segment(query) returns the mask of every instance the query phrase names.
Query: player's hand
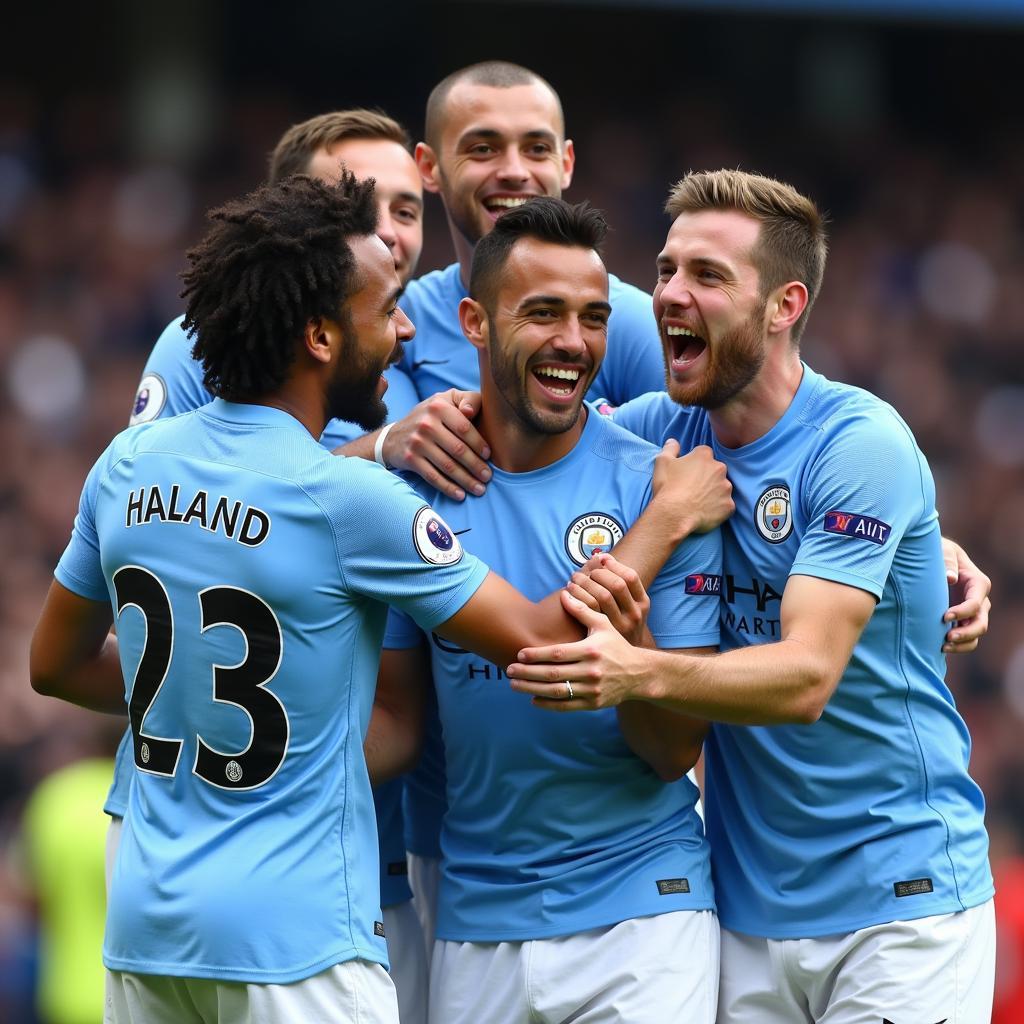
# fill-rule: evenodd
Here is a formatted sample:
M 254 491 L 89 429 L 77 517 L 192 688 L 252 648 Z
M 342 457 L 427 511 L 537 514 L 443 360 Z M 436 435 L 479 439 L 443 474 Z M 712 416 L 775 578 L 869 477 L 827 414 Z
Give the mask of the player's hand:
M 476 495 L 482 495 L 491 476 L 491 471 L 485 460 L 490 458 L 490 448 L 471 422 L 480 411 L 480 395 L 475 392 L 466 392 L 453 389 L 437 394 L 421 402 L 401 420 L 396 421 L 384 441 L 383 455 L 388 467 L 414 472 L 439 491 L 456 500 L 464 500 L 467 491 Z
M 652 484 L 653 490 L 652 507 L 655 503 L 669 510 L 673 519 L 683 525 L 686 533 L 704 533 L 718 526 L 734 512 L 735 506 L 732 497 L 732 486 L 727 477 L 725 465 L 715 459 L 709 446 L 698 446 L 680 458 L 678 442 L 671 438 L 664 445 L 655 462 Z
M 607 553 L 593 555 L 578 571 L 574 572 L 566 588 L 569 594 L 608 618 L 614 629 L 632 644 L 641 645 L 646 637 L 646 621 L 650 606 L 650 600 L 637 573 Z
M 991 581 L 969 557 L 960 545 L 943 537 L 942 545 L 947 579 L 954 604 L 945 612 L 944 621 L 952 624 L 942 650 L 947 653 L 968 653 L 975 650 L 981 637 L 987 632 L 989 623 Z
M 563 590 L 560 595 L 564 609 L 588 629 L 588 637 L 579 641 L 525 649 L 519 652 L 519 660 L 505 669 L 514 690 L 532 695 L 535 706 L 554 711 L 579 711 L 613 707 L 639 693 L 648 676 L 648 651 L 632 645 L 618 633 L 605 615 L 592 609 Z M 568 699 L 567 681 L 571 684 L 572 698 Z

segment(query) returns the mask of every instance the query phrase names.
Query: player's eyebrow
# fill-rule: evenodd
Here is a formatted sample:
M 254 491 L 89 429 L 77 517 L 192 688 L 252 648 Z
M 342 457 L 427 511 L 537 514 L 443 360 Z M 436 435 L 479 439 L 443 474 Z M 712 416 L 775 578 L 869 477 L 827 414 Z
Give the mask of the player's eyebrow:
M 408 202 L 412 203 L 419 208 L 423 208 L 423 201 L 422 197 L 414 193 L 405 191 L 399 193 L 394 197 L 393 201 Z
M 505 134 L 495 129 L 473 126 L 464 131 L 457 142 L 460 147 L 470 141 L 498 141 L 505 138 Z M 557 144 L 557 137 L 554 132 L 546 129 L 534 129 L 522 133 L 520 137 L 524 139 L 548 142 L 553 146 Z
M 531 307 L 538 305 L 550 306 L 560 309 L 564 308 L 567 304 L 566 300 L 557 296 L 539 294 L 527 296 L 518 304 L 517 311 L 524 311 Z M 585 304 L 584 309 L 590 311 L 599 310 L 610 314 L 612 309 L 609 302 L 602 300 L 595 300 Z

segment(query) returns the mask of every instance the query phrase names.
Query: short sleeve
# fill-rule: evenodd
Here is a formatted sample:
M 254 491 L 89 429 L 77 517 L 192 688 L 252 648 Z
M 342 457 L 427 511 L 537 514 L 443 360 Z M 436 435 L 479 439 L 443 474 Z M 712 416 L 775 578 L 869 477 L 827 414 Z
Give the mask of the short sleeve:
M 100 550 L 95 518 L 96 501 L 100 479 L 108 462 L 106 452 L 89 472 L 84 486 L 70 541 L 59 561 L 54 573 L 58 582 L 69 590 L 86 599 L 105 602 L 109 601 L 109 594 L 102 569 Z
M 651 604 L 648 627 L 658 647 L 675 649 L 695 647 L 718 646 L 720 640 L 719 631 L 723 552 L 720 531 L 716 529 L 704 534 L 691 535 L 680 543 L 653 582 L 649 593 Z
M 877 410 L 872 417 L 860 416 L 831 431 L 810 469 L 800 496 L 808 524 L 790 573 L 826 579 L 864 589 L 880 599 L 900 539 L 929 512 L 934 519 L 934 490 L 929 471 L 906 426 L 887 410 Z
M 431 630 L 456 614 L 471 597 L 489 572 L 488 567 L 463 549 L 459 539 L 439 515 L 407 483 L 377 465 L 360 459 L 346 459 L 339 480 L 340 492 L 331 503 L 345 510 L 333 523 L 343 577 L 349 589 L 401 609 L 425 630 Z
M 214 398 L 204 385 L 202 364 L 192 357 L 192 340 L 185 331 L 182 316 L 168 324 L 158 339 L 148 359 L 137 391 L 130 421 L 131 426 L 197 409 L 207 404 Z
M 423 632 L 413 619 L 403 612 L 391 606 L 389 610 L 383 644 L 384 649 L 395 650 L 403 650 L 418 647 L 423 638 Z

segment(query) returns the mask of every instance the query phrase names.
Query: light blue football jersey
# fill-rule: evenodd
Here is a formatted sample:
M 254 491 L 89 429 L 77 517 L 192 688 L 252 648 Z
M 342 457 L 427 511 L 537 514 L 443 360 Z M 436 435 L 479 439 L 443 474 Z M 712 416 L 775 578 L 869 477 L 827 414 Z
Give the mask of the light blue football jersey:
M 516 941 L 572 934 L 635 917 L 714 906 L 707 850 L 695 804 L 699 793 L 687 777 L 667 785 L 624 742 L 614 709 L 565 716 L 533 707 L 528 696 L 513 691 L 501 668 L 434 636 L 431 640 L 432 667 L 444 740 L 448 807 L 441 830 L 441 870 L 436 937 L 460 941 Z M 488 564 L 534 601 L 559 588 L 596 548 L 609 549 L 640 515 L 650 498 L 653 461 L 658 451 L 592 412 L 573 451 L 552 465 L 522 474 L 497 469 L 485 495 L 462 503 L 430 497 L 467 549 L 487 554 Z M 717 646 L 721 540 L 716 531 L 683 542 L 652 586 L 649 628 L 661 648 Z M 409 646 L 409 622 L 392 613 L 385 645 Z
M 71 542 L 54 573 L 61 584 L 86 598 L 113 602 L 132 725 L 135 773 L 109 900 L 104 962 L 113 970 L 286 984 L 353 957 L 387 963 L 380 916 L 377 840 L 373 804 L 362 748 L 373 696 L 388 601 L 430 629 L 457 613 L 488 572 L 447 533 L 424 501 L 401 480 L 367 460 L 332 457 L 289 414 L 268 407 L 216 401 L 197 411 L 126 430 L 114 440 L 88 476 Z
M 411 379 L 421 399 L 450 388 L 480 390 L 479 367 L 476 351 L 462 333 L 458 315 L 459 304 L 468 294 L 461 281 L 459 264 L 455 263 L 442 270 L 432 272 L 410 282 L 400 301 L 401 306 L 416 327 L 416 335 L 405 347 L 405 355 L 398 365 Z M 664 389 L 665 373 L 661 342 L 653 313 L 651 296 L 609 273 L 609 297 L 612 307 L 604 361 L 588 393 L 590 399 L 602 397 L 617 405 L 650 391 Z
M 204 387 L 202 363 L 192 357 L 193 341 L 183 329 L 183 316 L 169 323 L 158 339 L 145 366 L 135 399 L 130 422 L 133 425 L 190 411 L 209 403 L 215 397 Z M 407 880 L 397 873 L 396 848 L 405 841 L 401 809 L 404 785 L 397 779 L 373 794 L 378 816 L 382 905 L 390 906 L 412 897 Z M 116 753 L 114 778 L 103 810 L 108 814 L 123 818 L 127 810 L 129 786 L 134 773 L 130 728 L 122 738 Z M 389 383 L 385 398 L 390 420 L 402 419 L 417 403 L 418 398 L 409 378 L 394 366 L 384 373 Z M 319 442 L 331 451 L 366 432 L 358 425 L 334 418 L 327 425 Z
M 879 923 L 954 912 L 985 902 L 992 894 L 981 791 L 968 775 L 970 739 L 944 681 L 943 614 L 948 604 L 933 479 L 908 427 L 890 406 L 861 389 L 830 381 L 804 366 L 803 380 L 787 412 L 764 437 L 737 450 L 716 443 L 703 410 L 678 407 L 665 395 L 648 395 L 617 410 L 614 420 L 656 443 L 676 437 L 684 450 L 707 443 L 728 469 L 737 510 L 723 528 L 724 556 L 722 647 L 735 648 L 778 640 L 781 596 L 791 573 L 812 576 L 867 590 L 879 602 L 830 701 L 817 724 L 762 727 L 714 725 L 706 747 L 706 815 L 720 919 L 729 930 L 773 938 L 810 937 L 851 931 Z

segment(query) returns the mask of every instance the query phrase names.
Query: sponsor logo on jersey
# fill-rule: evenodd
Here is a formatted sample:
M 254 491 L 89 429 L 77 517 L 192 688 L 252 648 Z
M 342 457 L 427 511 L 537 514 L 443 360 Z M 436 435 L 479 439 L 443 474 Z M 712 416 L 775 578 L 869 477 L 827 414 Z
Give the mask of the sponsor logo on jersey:
M 576 518 L 567 529 L 565 536 L 565 548 L 570 558 L 578 565 L 583 565 L 593 554 L 609 551 L 623 537 L 624 531 L 621 525 L 612 517 L 603 513 L 591 512 Z
M 157 418 L 165 405 L 167 394 L 167 389 L 161 377 L 154 373 L 148 373 L 141 379 L 134 403 L 132 414 L 129 421 L 130 426 L 148 422 Z
M 775 485 L 764 491 L 757 503 L 755 514 L 755 524 L 761 536 L 772 543 L 780 543 L 788 538 L 793 528 L 792 504 L 790 491 L 787 485 Z
M 824 524 L 824 531 L 853 537 L 879 545 L 884 545 L 888 539 L 891 531 L 891 526 L 879 520 L 864 515 L 836 510 L 825 513 Z
M 459 561 L 463 554 L 463 549 L 456 535 L 448 526 L 441 517 L 428 506 L 423 506 L 414 517 L 413 528 L 413 539 L 418 554 L 425 562 L 435 565 L 450 565 Z
M 687 894 L 691 892 L 690 885 L 687 878 L 657 879 L 656 884 L 660 895 Z
M 689 595 L 712 595 L 717 596 L 721 594 L 722 584 L 722 579 L 721 575 L 703 574 L 689 574 L 685 579 L 685 593 Z

